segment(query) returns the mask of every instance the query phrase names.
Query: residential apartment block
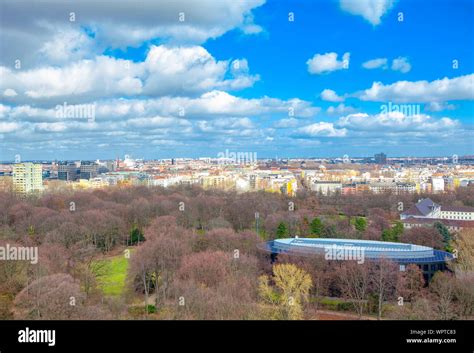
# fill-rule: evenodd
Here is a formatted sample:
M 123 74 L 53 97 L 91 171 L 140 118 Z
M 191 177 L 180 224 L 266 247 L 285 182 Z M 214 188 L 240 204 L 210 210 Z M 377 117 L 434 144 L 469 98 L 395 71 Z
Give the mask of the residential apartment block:
M 41 192 L 43 190 L 42 173 L 42 164 L 24 163 L 18 163 L 13 166 L 13 188 L 15 192 L 21 194 L 25 194 L 37 192 Z

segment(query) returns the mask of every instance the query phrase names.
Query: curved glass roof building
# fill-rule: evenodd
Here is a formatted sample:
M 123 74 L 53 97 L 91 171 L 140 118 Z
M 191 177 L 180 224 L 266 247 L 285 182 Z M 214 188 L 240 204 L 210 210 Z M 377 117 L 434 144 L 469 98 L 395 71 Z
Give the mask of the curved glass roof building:
M 350 239 L 314 238 L 297 238 L 292 238 L 276 239 L 259 245 L 259 249 L 275 255 L 282 254 L 304 256 L 324 255 L 327 260 L 342 260 L 375 261 L 383 259 L 387 259 L 400 264 L 415 264 L 420 265 L 443 264 L 453 259 L 453 255 L 447 252 L 435 249 L 425 246 L 403 243 Z

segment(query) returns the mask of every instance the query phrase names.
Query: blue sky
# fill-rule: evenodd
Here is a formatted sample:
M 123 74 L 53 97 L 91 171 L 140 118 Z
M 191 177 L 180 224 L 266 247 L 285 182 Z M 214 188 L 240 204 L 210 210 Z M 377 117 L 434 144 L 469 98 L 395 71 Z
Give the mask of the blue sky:
M 258 157 L 366 156 L 382 151 L 391 156 L 474 155 L 472 118 L 474 111 L 474 11 L 472 1 L 347 0 L 293 1 L 182 1 L 169 2 L 143 1 L 141 8 L 125 0 L 97 3 L 91 0 L 82 0 L 72 6 L 60 0 L 45 1 L 40 7 L 29 1 L 1 0 L 0 76 L 0 160 L 11 160 L 18 153 L 25 159 L 105 159 L 129 154 L 135 157 L 154 158 L 214 156 L 225 150 L 257 152 Z

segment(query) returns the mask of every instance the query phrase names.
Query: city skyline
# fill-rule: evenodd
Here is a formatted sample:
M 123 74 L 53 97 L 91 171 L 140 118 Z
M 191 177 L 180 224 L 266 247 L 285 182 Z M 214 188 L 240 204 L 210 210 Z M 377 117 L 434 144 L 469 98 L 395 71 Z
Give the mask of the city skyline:
M 140 9 L 126 1 L 115 7 L 102 6 L 88 0 L 72 5 L 48 0 L 36 6 L 34 2 L 2 0 L 0 56 L 0 160 L 9 161 L 20 155 L 22 160 L 114 159 L 125 154 L 146 159 L 214 157 L 226 150 L 256 153 L 261 158 L 290 158 L 371 156 L 382 151 L 389 156 L 432 157 L 474 155 L 472 119 L 474 108 L 474 61 L 471 18 L 473 2 L 459 0 L 454 7 L 447 1 L 439 1 L 429 6 L 420 2 L 381 0 L 378 6 L 369 6 L 371 1 L 244 1 L 233 4 L 226 2 L 162 2 L 142 1 Z
M 226 159 L 218 155 L 214 156 L 204 155 L 195 157 L 185 156 L 172 156 L 160 158 L 143 158 L 139 156 L 134 156 L 126 154 L 122 156 L 117 156 L 114 158 L 80 158 L 58 159 L 46 159 L 42 158 L 32 159 L 20 159 L 0 160 L 0 163 L 12 164 L 26 162 L 48 162 L 79 161 L 98 161 L 96 160 L 108 161 L 123 160 L 129 158 L 135 160 L 151 161 L 178 160 L 190 160 L 209 159 L 211 160 Z M 373 155 L 361 156 L 348 156 L 350 155 L 338 156 L 333 155 L 301 157 L 301 156 L 292 157 L 280 156 L 256 156 L 253 161 L 281 160 L 289 160 L 342 160 L 347 159 L 349 164 L 359 160 L 362 163 L 366 163 L 371 160 L 374 161 L 377 153 Z M 406 155 L 391 156 L 385 155 L 387 160 L 409 159 L 418 160 L 443 160 L 451 164 L 459 164 L 459 160 L 466 158 L 470 160 L 474 160 L 474 156 L 470 155 L 435 155 L 431 156 L 425 155 L 422 156 Z M 233 151 L 237 153 L 249 154 L 253 152 L 237 151 Z

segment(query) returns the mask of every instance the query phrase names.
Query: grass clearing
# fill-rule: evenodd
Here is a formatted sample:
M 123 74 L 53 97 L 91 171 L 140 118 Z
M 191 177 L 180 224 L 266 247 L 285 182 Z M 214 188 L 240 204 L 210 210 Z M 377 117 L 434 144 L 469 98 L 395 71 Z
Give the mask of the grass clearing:
M 128 269 L 129 259 L 122 254 L 97 261 L 96 271 L 96 275 L 99 288 L 103 291 L 104 295 L 111 296 L 119 296 L 123 293 Z

